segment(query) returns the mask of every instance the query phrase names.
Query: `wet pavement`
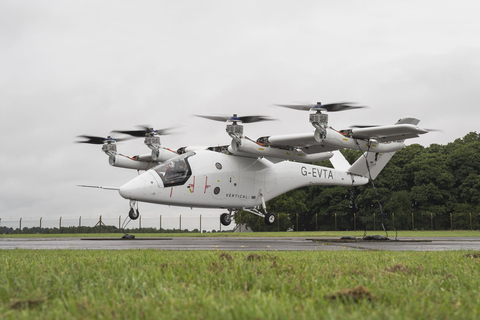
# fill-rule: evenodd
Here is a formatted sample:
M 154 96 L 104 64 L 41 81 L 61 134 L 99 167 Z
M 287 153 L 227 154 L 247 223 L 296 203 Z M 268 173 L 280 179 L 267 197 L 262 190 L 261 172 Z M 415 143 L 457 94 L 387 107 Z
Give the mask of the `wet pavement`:
M 238 237 L 225 237 L 211 238 L 201 237 L 143 238 L 139 237 L 134 240 L 120 240 L 120 238 L 53 238 L 0 238 L 0 249 L 66 249 L 89 250 L 114 250 L 137 249 L 178 250 L 225 250 L 248 251 L 314 251 L 359 250 L 365 251 L 374 250 L 397 251 L 430 251 L 453 250 L 480 250 L 480 237 L 449 238 L 445 237 L 413 238 L 404 237 L 388 241 L 361 241 L 361 237 L 356 240 L 341 240 L 337 238 L 300 238 L 294 237 L 288 238 L 282 237 L 250 237 L 246 238 Z

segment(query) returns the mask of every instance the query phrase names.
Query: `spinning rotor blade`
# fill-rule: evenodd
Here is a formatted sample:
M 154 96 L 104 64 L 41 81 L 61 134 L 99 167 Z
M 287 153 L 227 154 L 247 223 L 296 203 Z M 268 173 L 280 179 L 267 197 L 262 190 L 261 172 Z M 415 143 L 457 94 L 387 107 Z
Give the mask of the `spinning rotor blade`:
M 82 138 L 87 140 L 84 141 L 76 141 L 76 143 L 96 144 L 104 144 L 105 141 L 112 141 L 119 142 L 123 141 L 128 140 L 128 138 L 118 139 L 116 139 L 110 136 L 106 137 L 91 136 L 85 135 L 81 135 L 77 137 Z
M 198 115 L 194 115 L 194 116 L 203 118 L 215 121 L 224 122 L 225 122 L 231 117 L 223 116 L 212 116 Z
M 150 127 L 142 125 L 140 125 L 136 126 L 143 129 L 139 130 L 129 130 L 123 131 L 117 130 L 111 131 L 113 132 L 125 134 L 135 137 L 144 137 L 148 134 L 153 133 L 159 135 L 168 135 L 173 128 L 158 129 L 154 129 Z
M 312 109 L 317 110 L 331 112 L 343 111 L 355 109 L 365 108 L 367 107 L 361 106 L 354 106 L 355 103 L 349 102 L 345 102 L 326 104 L 322 105 L 319 101 L 315 104 L 307 104 L 285 105 L 276 105 L 278 106 L 292 109 L 299 110 L 308 111 Z
M 244 116 L 242 117 L 238 117 L 242 123 L 250 123 L 267 121 L 271 121 L 276 120 L 265 116 Z
M 367 128 L 378 127 L 381 125 L 354 125 L 350 126 L 350 128 Z
M 243 123 L 250 123 L 266 121 L 271 121 L 276 120 L 265 116 L 248 116 L 238 117 L 238 116 L 234 114 L 233 116 L 214 116 L 196 115 L 194 116 L 205 118 L 211 120 L 223 122 L 232 121 L 239 121 Z

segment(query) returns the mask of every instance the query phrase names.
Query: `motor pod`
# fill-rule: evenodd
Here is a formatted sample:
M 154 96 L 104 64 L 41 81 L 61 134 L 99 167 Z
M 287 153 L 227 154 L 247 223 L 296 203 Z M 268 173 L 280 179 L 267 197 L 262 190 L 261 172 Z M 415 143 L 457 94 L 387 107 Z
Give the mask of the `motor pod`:
M 111 166 L 129 169 L 142 170 L 147 170 L 159 164 L 157 163 L 159 162 L 154 162 L 139 160 L 140 159 L 131 158 L 116 154 L 117 155 L 111 155 L 109 158 L 109 163 Z
M 174 157 L 178 156 L 178 153 L 168 149 L 162 148 L 158 150 L 152 150 L 151 156 L 152 160 L 158 162 L 162 162 L 170 159 Z

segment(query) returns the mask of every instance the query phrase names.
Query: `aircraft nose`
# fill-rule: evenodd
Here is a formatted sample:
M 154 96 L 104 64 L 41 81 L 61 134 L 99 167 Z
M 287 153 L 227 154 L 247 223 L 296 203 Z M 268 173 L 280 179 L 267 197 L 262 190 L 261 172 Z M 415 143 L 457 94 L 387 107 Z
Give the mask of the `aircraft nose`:
M 122 197 L 126 199 L 137 200 L 142 200 L 150 198 L 149 194 L 154 196 L 157 189 L 163 187 L 160 180 L 155 179 L 155 175 L 151 172 L 147 171 L 138 176 L 126 183 L 120 187 L 119 192 Z
M 144 191 L 144 179 L 141 175 L 131 180 L 120 187 L 119 192 L 122 197 L 126 199 L 138 199 L 143 195 Z

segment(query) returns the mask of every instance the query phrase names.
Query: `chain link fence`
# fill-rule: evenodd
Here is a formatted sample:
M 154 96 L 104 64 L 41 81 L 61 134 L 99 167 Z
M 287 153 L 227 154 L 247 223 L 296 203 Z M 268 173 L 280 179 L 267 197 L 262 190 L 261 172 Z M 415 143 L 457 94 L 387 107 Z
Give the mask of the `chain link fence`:
M 235 227 L 234 222 L 229 226 L 222 226 L 218 214 L 207 215 L 202 214 L 197 216 L 168 215 L 150 216 L 141 216 L 135 220 L 131 220 L 122 216 L 115 217 L 111 216 L 104 216 L 94 217 L 90 216 L 68 217 L 62 217 L 54 218 L 50 217 L 28 218 L 8 219 L 0 218 L 0 233 L 4 234 L 15 233 L 91 233 L 121 233 L 129 231 L 142 232 L 149 233 L 174 232 L 232 232 Z
M 245 227 L 236 226 L 234 222 L 229 226 L 224 226 L 220 223 L 219 214 L 191 216 L 178 215 L 140 216 L 136 221 L 123 217 L 104 216 L 94 217 L 89 216 L 49 218 L 25 218 L 11 219 L 0 218 L 0 233 L 4 234 L 19 233 L 49 233 L 53 234 L 64 233 L 120 233 L 124 232 L 155 233 L 169 232 L 178 233 L 191 233 L 246 231 Z M 378 213 L 367 216 L 363 216 L 355 214 L 314 215 L 298 214 L 289 214 L 291 225 L 290 231 L 355 231 L 366 230 L 381 231 L 384 227 L 389 230 L 480 230 L 480 214 L 474 213 L 464 213 L 437 215 L 433 213 L 404 215 L 397 215 L 393 213 L 382 215 Z M 273 227 L 267 230 L 260 231 L 287 231 L 280 228 L 281 223 L 279 215 Z

